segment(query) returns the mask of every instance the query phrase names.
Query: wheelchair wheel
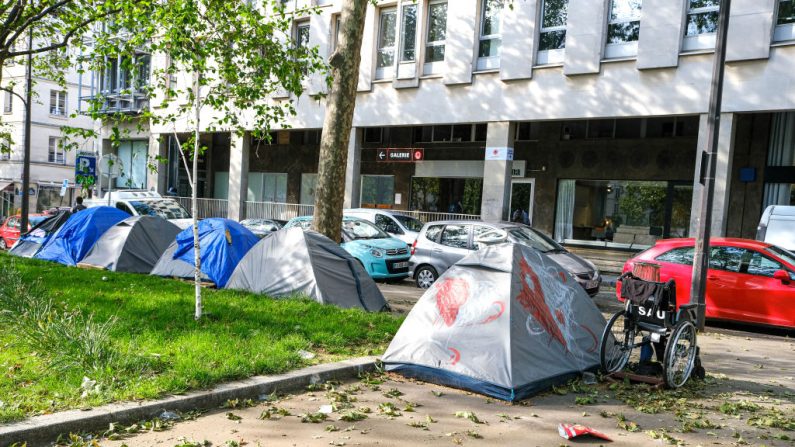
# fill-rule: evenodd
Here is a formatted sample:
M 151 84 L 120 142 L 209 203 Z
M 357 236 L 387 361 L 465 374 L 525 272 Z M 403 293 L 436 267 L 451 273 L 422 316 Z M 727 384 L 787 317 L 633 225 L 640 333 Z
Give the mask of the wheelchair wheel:
M 602 369 L 607 373 L 611 373 L 623 370 L 630 358 L 634 342 L 635 334 L 635 328 L 628 319 L 625 310 L 621 310 L 612 316 L 604 330 L 601 338 L 600 349 L 600 358 Z
M 697 354 L 697 348 L 696 329 L 693 323 L 688 320 L 684 319 L 676 323 L 670 334 L 665 351 L 664 362 L 664 376 L 666 384 L 669 388 L 679 388 L 685 384 L 693 371 Z

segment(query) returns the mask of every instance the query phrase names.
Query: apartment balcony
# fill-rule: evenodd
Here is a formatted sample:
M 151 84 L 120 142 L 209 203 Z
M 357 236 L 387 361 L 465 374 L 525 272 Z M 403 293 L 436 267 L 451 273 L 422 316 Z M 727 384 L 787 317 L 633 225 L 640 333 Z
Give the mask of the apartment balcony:
M 80 97 L 80 113 L 87 114 L 92 107 L 96 108 L 95 111 L 101 114 L 116 114 L 139 115 L 149 109 L 149 96 L 147 93 L 134 91 L 126 91 L 122 92 L 101 92 L 97 94 Z

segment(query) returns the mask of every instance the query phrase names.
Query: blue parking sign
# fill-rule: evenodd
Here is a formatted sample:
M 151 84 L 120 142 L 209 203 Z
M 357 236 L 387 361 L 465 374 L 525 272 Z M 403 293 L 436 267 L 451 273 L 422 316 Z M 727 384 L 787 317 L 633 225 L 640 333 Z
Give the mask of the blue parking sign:
M 92 184 L 96 183 L 96 165 L 97 167 L 96 157 L 92 154 L 78 154 L 76 157 L 75 176 L 82 176 L 83 178 L 88 177 L 92 177 L 94 181 L 90 183 Z

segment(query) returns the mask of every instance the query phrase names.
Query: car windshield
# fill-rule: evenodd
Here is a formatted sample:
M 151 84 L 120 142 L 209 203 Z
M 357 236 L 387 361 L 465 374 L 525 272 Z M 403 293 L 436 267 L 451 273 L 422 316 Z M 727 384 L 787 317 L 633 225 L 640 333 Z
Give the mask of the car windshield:
M 35 226 L 52 216 L 31 216 L 29 220 L 30 227 L 31 226 Z
M 393 217 L 409 231 L 418 232 L 421 230 L 424 224 L 420 220 L 404 215 L 395 214 L 391 216 Z
M 390 238 L 387 234 L 372 224 L 363 220 L 343 220 L 342 229 L 351 240 L 375 239 Z
M 531 247 L 544 253 L 557 252 L 565 251 L 562 247 L 544 235 L 536 231 L 526 227 L 513 227 L 513 228 L 506 229 L 515 241 Z
M 792 266 L 795 266 L 795 254 L 787 250 L 781 248 L 777 246 L 770 246 L 765 249 L 766 251 L 775 255 L 784 260 Z
M 157 199 L 159 200 L 135 201 L 130 201 L 129 203 L 139 215 L 159 216 L 165 219 L 187 219 L 191 218 L 190 213 L 186 210 L 177 202 L 171 199 Z

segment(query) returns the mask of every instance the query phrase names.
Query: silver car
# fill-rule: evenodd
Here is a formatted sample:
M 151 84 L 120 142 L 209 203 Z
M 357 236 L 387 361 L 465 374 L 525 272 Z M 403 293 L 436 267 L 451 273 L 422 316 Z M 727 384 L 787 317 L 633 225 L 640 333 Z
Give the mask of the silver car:
M 602 279 L 599 271 L 591 262 L 569 252 L 559 244 L 539 231 L 522 224 L 505 222 L 497 223 L 488 223 L 477 221 L 437 221 L 425 224 L 412 248 L 412 256 L 409 263 L 409 275 L 414 278 L 418 287 L 427 288 L 448 268 L 473 251 L 484 245 L 506 242 L 521 243 L 543 252 L 571 274 L 590 296 L 596 295 L 599 291 Z

